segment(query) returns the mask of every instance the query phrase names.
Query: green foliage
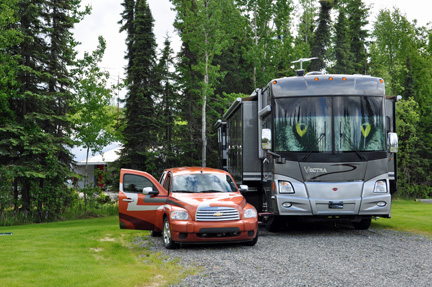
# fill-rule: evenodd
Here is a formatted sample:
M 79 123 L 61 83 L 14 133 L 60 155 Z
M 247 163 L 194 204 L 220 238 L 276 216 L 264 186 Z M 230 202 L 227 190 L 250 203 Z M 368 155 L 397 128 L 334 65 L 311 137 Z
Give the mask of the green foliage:
M 75 137 L 79 144 L 84 146 L 90 149 L 92 153 L 99 152 L 115 139 L 114 135 L 108 132 L 109 128 L 115 121 L 114 114 L 107 113 L 107 108 L 110 104 L 113 97 L 113 91 L 118 87 L 107 88 L 107 82 L 109 78 L 109 72 L 101 71 L 98 65 L 102 60 L 106 46 L 104 39 L 99 36 L 99 46 L 91 55 L 86 52 L 83 59 L 76 60 L 75 68 L 71 71 L 74 78 L 73 92 L 74 92 L 70 116 L 75 128 Z
M 291 61 L 296 59 L 291 57 L 292 51 L 292 44 L 294 40 L 292 36 L 289 28 L 292 23 L 292 13 L 294 10 L 294 5 L 292 0 L 277 1 L 272 5 L 268 5 L 268 2 L 259 0 L 243 0 L 237 2 L 240 10 L 248 25 L 240 27 L 247 33 L 249 39 L 248 46 L 243 50 L 244 58 L 252 67 L 251 75 L 253 84 L 253 88 L 261 87 L 267 84 L 271 79 L 288 75 L 290 71 Z
M 348 20 L 345 13 L 345 7 L 341 5 L 339 7 L 339 14 L 337 22 L 335 26 L 334 52 L 334 58 L 336 62 L 334 66 L 330 70 L 331 73 L 340 74 L 352 74 L 354 71 L 353 55 L 351 53 L 350 44 L 350 40 L 349 35 L 347 29 Z
M 320 71 L 325 69 L 326 67 L 325 61 L 329 58 L 327 53 L 329 46 L 331 36 L 330 32 L 331 22 L 330 12 L 333 7 L 334 1 L 332 0 L 321 0 L 320 2 L 321 6 L 319 16 L 317 20 L 318 24 L 313 36 L 311 46 L 311 55 L 314 57 L 318 57 L 319 59 L 312 61 L 309 67 L 309 71 Z
M 387 92 L 391 95 L 397 95 L 403 93 L 405 84 L 404 77 L 407 70 L 406 63 L 409 53 L 416 51 L 414 40 L 415 36 L 413 27 L 397 8 L 393 11 L 383 10 L 380 12 L 374 25 L 373 35 L 375 40 L 371 47 L 371 62 L 372 72 L 383 77 L 386 81 Z
M 158 159 L 154 155 L 158 152 L 159 148 L 157 138 L 159 126 L 156 113 L 158 101 L 158 85 L 156 67 L 156 46 L 155 37 L 153 31 L 153 18 L 148 3 L 144 0 L 125 0 L 123 4 L 125 10 L 122 14 L 123 18 L 120 23 L 122 24 L 121 31 L 127 31 L 127 42 L 128 50 L 125 57 L 128 61 L 126 87 L 128 91 L 125 102 L 125 114 L 123 135 L 124 147 L 121 152 L 121 156 L 117 163 L 118 168 L 124 167 L 141 170 L 145 170 L 150 173 L 155 173 Z
M 366 7 L 362 0 L 351 0 L 346 2 L 346 8 L 348 19 L 348 39 L 350 39 L 350 50 L 352 58 L 352 63 L 354 67 L 354 73 L 359 74 L 368 74 L 368 61 L 367 44 L 367 40 L 369 36 L 369 31 L 365 29 L 366 25 L 369 23 L 367 19 L 369 16 L 369 8 Z

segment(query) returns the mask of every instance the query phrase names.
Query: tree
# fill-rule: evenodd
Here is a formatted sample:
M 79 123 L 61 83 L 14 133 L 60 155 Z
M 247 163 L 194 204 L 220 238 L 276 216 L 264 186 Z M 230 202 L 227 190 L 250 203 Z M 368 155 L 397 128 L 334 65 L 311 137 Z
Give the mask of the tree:
M 176 166 L 179 161 L 178 144 L 177 140 L 179 135 L 177 128 L 177 123 L 179 116 L 179 108 L 180 98 L 177 89 L 176 82 L 176 74 L 172 71 L 174 64 L 173 51 L 171 47 L 171 43 L 169 37 L 167 36 L 164 42 L 164 47 L 160 58 L 156 67 L 156 73 L 159 85 L 158 96 L 160 99 L 160 103 L 157 107 L 157 112 L 158 125 L 162 131 L 158 133 L 158 142 L 162 145 L 161 156 L 164 159 L 163 162 L 166 166 Z M 158 166 L 158 169 L 162 169 L 164 166 Z
M 155 73 L 156 59 L 156 54 L 155 50 L 156 46 L 155 37 L 153 31 L 153 18 L 148 3 L 144 0 L 125 0 L 123 4 L 125 7 L 125 11 L 122 15 L 123 17 L 121 31 L 127 31 L 127 45 L 128 49 L 125 56 L 128 61 L 126 81 L 127 92 L 125 108 L 125 128 L 123 134 L 124 144 L 118 164 L 134 169 L 146 170 L 150 173 L 156 173 L 156 156 L 158 147 L 157 140 L 158 126 L 155 111 L 156 104 L 159 100 L 156 98 L 157 92 L 157 78 Z
M 316 15 L 316 11 L 317 9 L 314 5 L 315 1 L 309 0 L 301 0 L 300 4 L 303 9 L 300 18 L 300 22 L 298 26 L 297 32 L 297 36 L 294 42 L 293 55 L 293 59 L 296 60 L 302 58 L 306 58 L 312 56 L 310 51 L 311 47 L 311 43 L 315 26 L 314 19 Z M 305 62 L 303 68 L 306 70 L 310 62 Z
M 352 62 L 354 66 L 354 73 L 361 74 L 368 74 L 368 69 L 367 38 L 369 37 L 369 33 L 364 27 L 369 23 L 367 19 L 369 15 L 369 8 L 366 7 L 362 0 L 352 0 L 350 1 L 346 1 L 346 8 L 348 19 L 348 37 L 350 44 L 350 50 L 352 58 Z
M 350 41 L 348 37 L 347 24 L 347 19 L 345 15 L 345 7 L 342 3 L 339 6 L 339 13 L 336 25 L 335 24 L 334 46 L 333 50 L 334 52 L 334 56 L 335 64 L 330 70 L 331 73 L 342 74 L 354 74 L 354 69 L 353 56 L 351 53 L 350 45 Z
M 2 134 L 1 147 L 2 153 L 0 161 L 12 171 L 14 191 L 15 211 L 20 207 L 21 212 L 31 215 L 36 214 L 39 221 L 44 221 L 62 212 L 65 207 L 68 196 L 68 190 L 66 186 L 67 179 L 72 176 L 70 166 L 72 159 L 67 147 L 73 145 L 70 136 L 71 124 L 66 115 L 69 109 L 71 76 L 68 68 L 73 62 L 75 55 L 74 49 L 77 43 L 73 40 L 71 29 L 89 9 L 82 12 L 78 11 L 80 1 L 40 1 L 19 0 L 16 5 L 17 13 L 20 17 L 14 22 L 13 26 L 21 35 L 23 41 L 10 47 L 7 52 L 20 61 L 16 75 L 16 87 L 12 96 L 9 100 L 9 108 L 14 114 L 13 121 L 2 128 Z
M 201 134 L 202 150 L 201 159 L 203 168 L 207 165 L 207 119 L 206 115 L 208 98 L 214 93 L 214 87 L 216 82 L 221 76 L 218 66 L 213 65 L 213 60 L 216 54 L 218 56 L 228 43 L 227 33 L 225 29 L 220 29 L 224 19 L 234 7 L 232 0 L 219 0 L 215 1 L 201 0 L 194 1 L 176 0 L 171 0 L 178 12 L 176 20 L 176 26 L 181 32 L 181 37 L 184 43 L 187 45 L 191 52 L 195 54 L 197 62 L 192 68 L 201 75 L 199 91 L 201 98 Z
M 2 127 L 14 118 L 14 114 L 10 107 L 9 103 L 16 95 L 16 91 L 17 87 L 16 82 L 16 74 L 18 70 L 18 55 L 14 55 L 10 53 L 10 48 L 19 44 L 22 40 L 19 32 L 15 29 L 13 29 L 13 25 L 16 21 L 17 12 L 16 5 L 16 0 L 11 1 L 1 0 L 0 3 L 0 49 L 5 52 L 0 53 L 0 62 L 2 63 L 0 66 L 0 127 Z
M 415 38 L 413 26 L 408 21 L 405 16 L 401 14 L 400 10 L 396 9 L 392 12 L 389 10 L 382 10 L 378 15 L 377 20 L 374 25 L 374 29 L 372 34 L 374 38 L 374 42 L 371 46 L 371 67 L 374 74 L 380 75 L 386 80 L 387 91 L 392 95 L 397 95 L 402 93 L 403 89 L 407 57 L 409 53 L 416 50 L 414 39 Z
M 328 46 L 330 42 L 330 27 L 331 23 L 330 12 L 334 4 L 334 0 L 320 0 L 320 11 L 319 15 L 317 28 L 314 33 L 311 46 L 311 56 L 320 58 L 319 59 L 312 61 L 309 67 L 309 71 L 320 71 L 326 69 L 326 61 L 328 57 L 327 52 Z
M 115 139 L 114 134 L 109 132 L 109 126 L 113 123 L 115 118 L 107 112 L 107 108 L 110 104 L 113 97 L 113 86 L 112 89 L 107 88 L 108 72 L 101 71 L 98 65 L 102 60 L 106 46 L 105 40 L 100 35 L 99 40 L 99 45 L 95 51 L 91 54 L 85 52 L 83 59 L 77 60 L 72 71 L 74 77 L 73 88 L 73 100 L 71 105 L 73 109 L 69 114 L 74 125 L 74 130 L 75 138 L 78 144 L 87 147 L 85 171 L 86 185 L 88 185 L 88 167 L 87 163 L 90 152 L 93 154 L 100 151 Z M 87 204 L 87 195 L 84 191 L 86 206 Z
M 0 54 L 0 85 L 0 172 L 0 222 L 3 218 L 3 211 L 11 206 L 14 200 L 13 194 L 14 176 L 14 172 L 10 165 L 6 165 L 10 159 L 8 152 L 8 146 L 9 140 L 7 136 L 14 127 L 15 112 L 10 105 L 12 101 L 16 98 L 18 90 L 16 73 L 18 72 L 18 55 L 11 54 L 11 48 L 16 45 L 19 45 L 22 40 L 21 34 L 13 26 L 17 20 L 17 1 L 9 0 L 0 0 L 0 50 L 2 51 Z
M 291 14 L 294 9 L 292 0 L 277 1 L 269 6 L 267 1 L 257 0 L 238 0 L 238 4 L 243 15 L 249 24 L 249 28 L 250 48 L 245 51 L 245 59 L 252 65 L 253 69 L 252 80 L 254 88 L 265 86 L 271 79 L 287 74 L 288 70 L 291 65 L 290 61 L 295 59 L 291 57 L 293 39 L 289 28 L 291 24 Z

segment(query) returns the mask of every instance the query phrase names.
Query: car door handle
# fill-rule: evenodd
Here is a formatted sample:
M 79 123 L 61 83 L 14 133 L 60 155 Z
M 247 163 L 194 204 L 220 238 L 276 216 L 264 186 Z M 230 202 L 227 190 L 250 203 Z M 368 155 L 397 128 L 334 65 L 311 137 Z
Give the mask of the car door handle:
M 125 202 L 132 202 L 135 200 L 128 198 L 122 200 Z

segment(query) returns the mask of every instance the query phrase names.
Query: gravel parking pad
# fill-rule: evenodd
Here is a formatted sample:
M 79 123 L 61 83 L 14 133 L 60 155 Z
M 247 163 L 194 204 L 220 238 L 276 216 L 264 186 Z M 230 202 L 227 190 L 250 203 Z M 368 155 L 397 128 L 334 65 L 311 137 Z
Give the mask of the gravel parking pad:
M 260 227 L 258 243 L 252 247 L 236 244 L 210 245 L 183 245 L 180 249 L 166 250 L 163 246 L 161 237 L 152 237 L 150 251 L 159 251 L 171 258 L 179 258 L 182 265 L 202 267 L 202 272 L 185 279 L 176 286 L 339 286 L 432 286 L 432 240 L 421 236 L 378 229 L 371 229 L 364 231 L 355 230 L 349 226 L 337 225 L 322 225 L 309 225 L 305 228 L 292 228 L 276 233 L 267 232 L 264 227 Z

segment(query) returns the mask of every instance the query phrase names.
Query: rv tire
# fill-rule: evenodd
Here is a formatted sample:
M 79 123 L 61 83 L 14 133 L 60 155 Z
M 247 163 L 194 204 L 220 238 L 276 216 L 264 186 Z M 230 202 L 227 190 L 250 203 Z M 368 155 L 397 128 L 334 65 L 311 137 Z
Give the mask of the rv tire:
M 268 219 L 266 226 L 267 231 L 272 232 L 276 232 L 280 230 L 281 224 L 281 218 L 275 214 Z
M 360 230 L 366 230 L 370 227 L 371 223 L 371 218 L 364 218 L 359 221 L 353 221 L 352 223 L 355 229 Z

